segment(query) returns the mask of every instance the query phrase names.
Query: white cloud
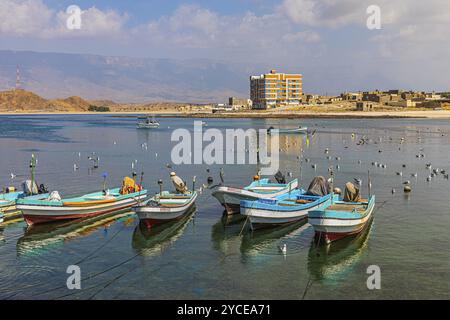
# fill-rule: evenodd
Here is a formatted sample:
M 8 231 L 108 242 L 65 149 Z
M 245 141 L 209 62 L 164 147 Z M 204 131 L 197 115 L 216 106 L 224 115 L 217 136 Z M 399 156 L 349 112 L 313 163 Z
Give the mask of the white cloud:
M 82 28 L 79 30 L 69 30 L 66 26 L 66 21 L 69 16 L 65 11 L 56 12 L 47 7 L 42 0 L 0 0 L 0 35 L 10 36 L 38 38 L 53 38 L 79 36 L 86 36 L 91 37 L 105 35 L 115 35 L 121 32 L 128 18 L 127 14 L 120 14 L 112 10 L 102 11 L 94 7 L 92 7 L 82 11 Z
M 23 36 L 29 35 L 34 36 L 38 36 L 41 31 L 47 28 L 53 16 L 54 12 L 47 7 L 41 0 L 2 0 L 0 3 L 0 34 Z

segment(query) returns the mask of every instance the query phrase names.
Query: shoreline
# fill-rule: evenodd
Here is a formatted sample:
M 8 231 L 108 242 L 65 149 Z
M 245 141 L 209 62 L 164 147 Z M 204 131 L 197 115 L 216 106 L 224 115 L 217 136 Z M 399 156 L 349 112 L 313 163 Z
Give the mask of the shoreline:
M 431 110 L 429 111 L 375 111 L 367 112 L 357 111 L 335 112 L 262 112 L 258 111 L 252 112 L 233 112 L 213 113 L 191 112 L 139 112 L 135 111 L 131 112 L 0 112 L 0 116 L 10 116 L 43 115 L 47 116 L 52 115 L 110 115 L 118 117 L 122 117 L 148 115 L 154 115 L 161 118 L 231 118 L 229 119 L 238 118 L 285 119 L 312 119 L 316 118 L 329 119 L 450 119 L 450 110 Z

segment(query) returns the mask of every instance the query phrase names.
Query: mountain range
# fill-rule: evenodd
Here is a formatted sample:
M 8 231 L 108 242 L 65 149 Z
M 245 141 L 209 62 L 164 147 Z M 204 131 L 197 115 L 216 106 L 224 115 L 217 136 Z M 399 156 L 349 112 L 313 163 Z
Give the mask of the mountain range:
M 0 91 L 10 90 L 16 86 L 16 69 L 18 65 L 20 74 L 19 88 L 31 91 L 46 99 L 56 99 L 69 96 L 80 96 L 89 100 L 111 100 L 121 103 L 141 103 L 158 101 L 198 103 L 224 102 L 229 96 L 248 97 L 248 76 L 254 73 L 258 74 L 265 70 L 255 66 L 251 67 L 232 63 L 219 62 L 206 59 L 190 59 L 184 60 L 120 57 L 83 54 L 50 53 L 23 51 L 0 50 Z

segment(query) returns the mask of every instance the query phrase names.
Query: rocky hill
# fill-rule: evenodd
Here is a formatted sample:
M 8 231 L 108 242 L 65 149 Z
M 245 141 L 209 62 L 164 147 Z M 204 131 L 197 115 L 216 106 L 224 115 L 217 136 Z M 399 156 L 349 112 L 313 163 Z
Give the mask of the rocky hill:
M 81 112 L 88 111 L 90 104 L 89 102 L 79 97 L 70 97 L 66 99 L 48 100 L 41 97 L 32 92 L 18 89 L 20 90 L 13 90 L 0 92 L 0 112 Z

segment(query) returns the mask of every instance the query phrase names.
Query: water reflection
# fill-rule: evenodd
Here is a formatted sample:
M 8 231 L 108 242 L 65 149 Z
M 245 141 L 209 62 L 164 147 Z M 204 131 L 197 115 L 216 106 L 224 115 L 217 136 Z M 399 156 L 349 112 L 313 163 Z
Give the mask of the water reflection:
M 62 245 L 67 242 L 82 237 L 86 237 L 90 235 L 101 228 L 107 229 L 110 225 L 121 219 L 126 226 L 134 222 L 134 217 L 132 212 L 126 212 L 106 216 L 83 219 L 67 222 L 60 222 L 31 226 L 33 227 L 27 227 L 23 236 L 18 239 L 17 244 L 17 252 L 18 256 L 27 255 L 36 255 L 42 253 L 47 249 Z
M 194 206 L 190 212 L 185 215 L 179 220 L 153 226 L 152 228 L 147 228 L 144 223 L 139 223 L 134 230 L 132 238 L 132 248 L 138 253 L 143 256 L 151 256 L 156 254 L 160 254 L 173 244 L 183 233 L 185 229 L 195 214 L 196 210 Z
M 326 245 L 316 246 L 313 240 L 310 249 L 308 259 L 308 271 L 314 280 L 327 281 L 333 282 L 340 280 L 350 274 L 355 267 L 362 259 L 368 247 L 368 240 L 372 227 L 373 217 L 363 232 L 352 238 L 346 238 Z
M 306 223 L 306 219 L 293 224 L 271 228 L 256 230 L 252 232 L 247 232 L 242 239 L 241 250 L 243 256 L 248 258 L 262 255 L 289 255 L 297 253 L 304 248 L 309 245 L 312 234 L 310 225 Z M 286 254 L 282 253 L 280 249 L 286 243 Z
M 229 215 L 224 212 L 222 216 L 218 222 L 213 225 L 211 235 L 214 249 L 226 254 L 239 252 L 240 242 L 240 234 L 246 217 L 239 214 Z

